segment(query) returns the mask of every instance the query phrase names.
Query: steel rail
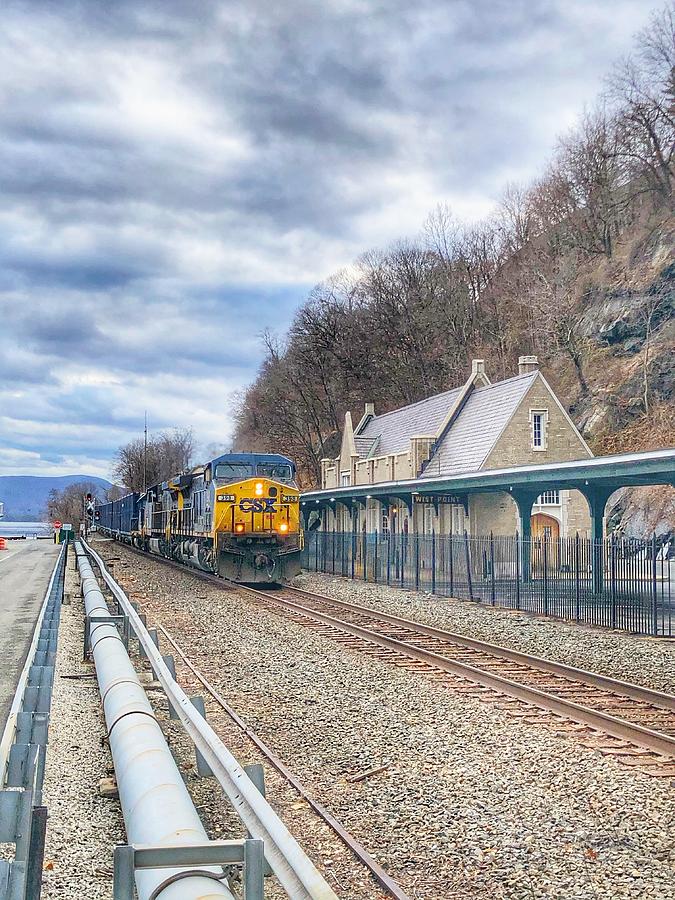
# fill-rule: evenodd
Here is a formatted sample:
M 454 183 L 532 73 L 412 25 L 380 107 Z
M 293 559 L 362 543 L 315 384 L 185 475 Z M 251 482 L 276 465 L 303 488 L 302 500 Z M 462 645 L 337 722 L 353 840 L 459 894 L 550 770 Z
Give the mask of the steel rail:
M 438 639 L 444 640 L 497 657 L 538 669 L 568 679 L 572 679 L 601 689 L 610 691 L 675 712 L 675 696 L 590 671 L 573 667 L 565 664 L 469 637 L 461 634 L 444 630 L 368 607 L 297 588 L 283 586 L 284 591 L 350 610 L 356 613 L 372 615 L 390 624 L 407 628 Z
M 611 715 L 553 695 L 539 689 L 527 686 L 503 677 L 454 660 L 329 615 L 290 600 L 238 584 L 238 587 L 269 603 L 277 605 L 318 621 L 409 657 L 533 705 L 566 717 L 576 722 L 602 731 L 621 740 L 627 741 L 664 756 L 675 757 L 675 738 L 623 720 Z
M 210 767 L 251 836 L 264 840 L 265 857 L 287 894 L 295 900 L 337 900 L 336 895 L 280 819 L 209 724 L 198 712 L 173 677 L 151 637 L 125 593 L 109 573 L 101 557 L 83 541 L 86 551 L 96 563 L 104 580 L 124 612 L 172 706 L 180 718 L 187 733 Z
M 226 713 L 278 771 L 307 802 L 310 806 L 335 832 L 338 836 L 355 855 L 371 872 L 376 881 L 396 900 L 411 900 L 408 896 L 383 868 L 368 852 L 341 824 L 326 808 L 312 797 L 301 782 L 277 755 L 236 712 L 191 661 L 164 627 L 158 623 L 158 628 L 189 669 Z
M 298 607 L 297 611 L 309 616 L 324 617 L 326 623 L 356 636 L 387 647 L 415 659 L 420 660 L 489 688 L 529 703 L 541 709 L 553 712 L 612 736 L 668 757 L 675 757 L 675 738 L 660 733 L 530 687 L 433 653 L 339 620 L 298 604 L 276 598 L 268 592 L 233 582 L 158 556 L 158 561 L 189 573 L 224 590 L 233 589 L 248 593 L 266 602 L 275 599 L 278 606 Z M 281 588 L 319 598 L 324 602 L 348 605 L 346 601 L 335 601 L 331 598 L 294 588 Z M 632 687 L 639 693 L 650 689 L 618 681 L 623 690 L 627 686 Z M 358 608 L 368 613 L 380 616 L 379 612 L 366 607 Z M 564 667 L 572 671 L 562 677 L 573 677 L 577 670 L 572 667 Z M 532 656 L 537 661 L 547 662 L 554 666 L 563 665 Z M 145 556 L 142 552 L 129 547 L 135 553 Z M 582 674 L 595 675 L 584 670 L 578 670 Z M 652 692 L 668 699 L 671 696 Z M 409 622 L 417 629 L 419 623 Z M 508 653 L 517 651 L 500 648 Z M 529 659 L 524 653 L 526 665 Z M 475 640 L 459 636 L 464 640 Z M 608 677 L 598 675 L 602 680 Z M 421 626 L 426 629 L 432 626 Z
M 93 654 L 127 837 L 130 844 L 199 845 L 208 842 L 208 837 L 152 709 L 151 705 L 135 671 L 84 550 L 78 540 L 75 547 L 84 600 L 89 641 Z M 135 882 L 140 900 L 151 900 L 161 894 L 162 900 L 234 900 L 233 895 L 222 881 L 223 873 L 215 867 L 196 872 L 177 866 L 169 869 L 140 869 L 135 872 Z

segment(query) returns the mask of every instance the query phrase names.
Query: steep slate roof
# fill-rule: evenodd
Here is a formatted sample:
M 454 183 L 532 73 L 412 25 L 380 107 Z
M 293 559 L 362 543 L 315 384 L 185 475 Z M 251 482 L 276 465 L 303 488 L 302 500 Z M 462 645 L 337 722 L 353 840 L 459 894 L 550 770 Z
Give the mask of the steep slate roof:
M 373 438 L 372 436 L 363 436 L 359 434 L 355 434 L 354 440 L 356 451 L 361 458 L 366 458 L 372 455 L 378 440 L 378 437 Z
M 534 371 L 483 387 L 477 388 L 471 393 L 461 411 L 442 440 L 420 477 L 426 478 L 467 473 L 479 470 L 498 438 L 537 377 L 539 372 Z
M 380 437 L 376 449 L 376 455 L 381 456 L 408 451 L 410 437 L 436 434 L 449 410 L 461 391 L 461 387 L 431 397 L 399 409 L 371 418 L 355 438 L 357 452 L 361 453 L 358 441 L 363 438 L 368 438 L 371 442 Z

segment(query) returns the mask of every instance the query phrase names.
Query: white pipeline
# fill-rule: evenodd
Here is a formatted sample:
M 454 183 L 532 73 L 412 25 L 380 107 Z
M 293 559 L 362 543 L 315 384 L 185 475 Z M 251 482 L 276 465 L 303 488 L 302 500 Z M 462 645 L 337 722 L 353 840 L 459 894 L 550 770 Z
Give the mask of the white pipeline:
M 159 680 L 192 741 L 203 756 L 251 836 L 264 841 L 265 857 L 288 896 L 294 900 L 338 900 L 337 896 L 275 812 L 253 784 L 237 761 L 205 719 L 196 710 L 181 687 L 177 684 L 127 596 L 107 571 L 101 557 L 85 544 L 88 553 L 96 563 L 103 579 L 114 595 L 130 622 Z
M 93 654 L 128 840 L 129 844 L 175 845 L 204 844 L 208 838 L 148 700 L 114 624 L 92 622 L 89 626 L 89 638 Z M 160 900 L 234 900 L 224 884 L 205 875 L 194 874 L 169 884 L 161 890 Z M 110 612 L 81 544 L 77 541 L 75 545 L 87 617 L 109 616 Z M 137 871 L 136 884 L 139 900 L 148 900 L 162 883 L 179 873 L 181 869 L 150 869 Z M 218 874 L 217 868 L 205 867 L 201 870 Z

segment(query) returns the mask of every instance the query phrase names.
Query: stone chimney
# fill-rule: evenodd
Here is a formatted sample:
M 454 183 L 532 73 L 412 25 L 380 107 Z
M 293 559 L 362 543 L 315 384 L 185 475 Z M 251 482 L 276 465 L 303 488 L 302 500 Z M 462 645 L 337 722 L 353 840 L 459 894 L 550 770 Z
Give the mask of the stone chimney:
M 485 375 L 485 363 L 484 359 L 472 359 L 472 366 L 471 375 L 473 376 L 479 374 Z
M 538 357 L 535 355 L 525 355 L 519 357 L 518 365 L 519 371 L 519 375 L 521 375 L 538 370 Z
M 375 417 L 374 403 L 370 402 L 366 402 L 368 403 L 365 403 L 365 415 Z

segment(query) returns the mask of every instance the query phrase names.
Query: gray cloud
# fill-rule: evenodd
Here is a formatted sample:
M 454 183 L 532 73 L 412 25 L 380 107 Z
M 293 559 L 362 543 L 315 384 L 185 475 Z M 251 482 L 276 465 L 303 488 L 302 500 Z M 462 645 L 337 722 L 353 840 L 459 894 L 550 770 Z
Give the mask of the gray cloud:
M 592 100 L 612 59 L 624 52 L 650 12 L 641 0 L 421 0 L 414 4 L 400 0 L 290 0 L 276 5 L 263 0 L 119 0 L 114 5 L 87 0 L 8 0 L 0 40 L 0 377 L 13 387 L 0 398 L 0 470 L 62 470 L 85 461 L 105 476 L 113 449 L 138 431 L 146 408 L 155 427 L 192 424 L 204 443 L 226 444 L 231 430 L 230 395 L 253 377 L 260 357 L 259 333 L 267 326 L 282 331 L 311 285 L 369 248 L 417 231 L 425 214 L 438 201 L 448 202 L 464 217 L 486 213 L 506 179 L 531 177 L 543 165 L 558 132 Z

